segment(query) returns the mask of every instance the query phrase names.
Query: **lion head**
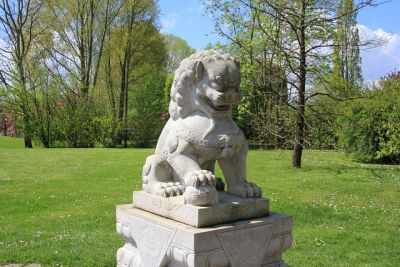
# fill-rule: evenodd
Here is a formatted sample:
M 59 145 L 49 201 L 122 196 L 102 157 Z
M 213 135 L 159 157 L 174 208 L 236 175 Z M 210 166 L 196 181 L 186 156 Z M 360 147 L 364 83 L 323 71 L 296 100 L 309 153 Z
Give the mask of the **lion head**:
M 195 111 L 200 111 L 211 117 L 217 114 L 222 115 L 231 115 L 231 104 L 236 104 L 241 100 L 242 96 L 239 90 L 240 84 L 240 69 L 239 62 L 229 55 L 229 54 L 214 50 L 201 50 L 182 61 L 175 73 L 174 80 L 171 89 L 171 99 L 169 108 L 169 112 L 172 119 L 184 118 Z

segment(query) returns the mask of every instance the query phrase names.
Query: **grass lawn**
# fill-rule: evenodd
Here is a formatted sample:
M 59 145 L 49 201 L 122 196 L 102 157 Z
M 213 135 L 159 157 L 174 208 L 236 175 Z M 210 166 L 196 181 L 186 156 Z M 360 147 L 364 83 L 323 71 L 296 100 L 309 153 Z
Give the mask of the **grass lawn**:
M 153 149 L 23 149 L 23 140 L 0 137 L 0 264 L 11 263 L 39 263 L 46 266 L 114 266 L 116 250 L 124 243 L 115 232 L 115 205 L 132 202 L 131 191 L 140 189 L 141 180 L 140 175 L 146 156 L 152 153 Z M 400 266 L 400 166 L 363 164 L 352 161 L 343 154 L 338 152 L 305 151 L 303 158 L 303 168 L 299 170 L 290 167 L 291 151 L 250 151 L 248 158 L 248 178 L 262 186 L 264 196 L 269 198 L 272 211 L 292 215 L 294 220 L 293 245 L 284 255 L 285 261 L 291 266 Z

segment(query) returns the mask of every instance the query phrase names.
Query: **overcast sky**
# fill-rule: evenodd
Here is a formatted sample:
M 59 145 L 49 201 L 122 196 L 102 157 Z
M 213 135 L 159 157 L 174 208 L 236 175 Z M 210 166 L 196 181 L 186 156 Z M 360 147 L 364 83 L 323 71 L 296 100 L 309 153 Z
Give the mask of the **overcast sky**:
M 373 7 L 369 7 L 360 11 L 357 19 L 361 33 L 370 36 L 375 35 L 387 39 L 387 43 L 380 47 L 361 52 L 363 76 L 366 81 L 373 81 L 385 75 L 395 69 L 400 70 L 400 0 L 393 0 L 391 2 Z M 205 11 L 199 0 L 159 0 L 161 15 L 160 21 L 163 32 L 174 34 L 186 40 L 192 48 L 199 49 L 203 48 L 209 43 L 214 43 L 222 38 L 213 33 L 214 25 L 212 21 L 205 15 Z

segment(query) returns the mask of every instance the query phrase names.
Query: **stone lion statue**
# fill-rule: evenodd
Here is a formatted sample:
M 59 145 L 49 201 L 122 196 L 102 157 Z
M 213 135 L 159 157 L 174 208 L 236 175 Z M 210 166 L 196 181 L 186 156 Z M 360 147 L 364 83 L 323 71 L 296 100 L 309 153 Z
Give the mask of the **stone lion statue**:
M 171 197 L 183 194 L 185 203 L 200 206 L 214 205 L 218 204 L 218 195 L 216 186 L 223 190 L 224 185 L 221 179 L 214 176 L 214 168 L 217 160 L 223 172 L 228 193 L 244 198 L 261 197 L 261 189 L 253 183 L 249 183 L 246 178 L 246 159 L 248 148 L 247 142 L 242 132 L 232 119 L 232 105 L 237 103 L 241 100 L 242 96 L 239 90 L 240 80 L 240 69 L 238 61 L 228 54 L 213 50 L 202 50 L 183 60 L 176 71 L 170 94 L 171 98 L 169 109 L 170 118 L 166 124 L 159 138 L 156 149 L 155 154 L 148 157 L 143 168 L 143 190 L 149 193 L 165 197 Z

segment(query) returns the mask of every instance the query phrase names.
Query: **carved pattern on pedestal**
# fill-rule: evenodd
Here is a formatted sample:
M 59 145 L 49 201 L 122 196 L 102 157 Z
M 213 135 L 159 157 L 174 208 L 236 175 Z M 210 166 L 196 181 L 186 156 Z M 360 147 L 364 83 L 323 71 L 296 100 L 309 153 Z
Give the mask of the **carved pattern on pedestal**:
M 264 254 L 264 259 L 263 263 L 267 265 L 269 263 L 274 263 L 277 259 L 279 262 L 275 266 L 287 266 L 281 259 L 282 253 L 290 247 L 292 243 L 292 236 L 291 231 L 292 227 L 290 222 L 287 220 L 277 220 L 274 226 L 273 234 L 269 240 L 265 255 Z
M 144 219 L 133 217 L 130 223 L 125 223 L 120 220 L 117 220 L 117 232 L 126 240 L 126 244 L 118 257 L 118 262 L 133 262 L 136 250 L 140 257 L 141 266 L 145 267 L 162 266 L 166 259 L 167 250 L 174 236 L 176 229 L 172 229 L 158 225 Z M 132 249 L 127 248 L 127 244 L 131 244 Z M 129 225 L 135 225 L 134 229 Z M 125 259 L 130 257 L 133 259 Z M 134 265 L 126 265 L 129 266 L 136 266 Z
M 271 236 L 273 229 L 274 224 L 270 223 L 264 225 L 253 227 L 244 228 L 239 230 L 229 231 L 216 234 L 227 256 L 232 267 L 259 267 L 262 263 L 267 245 L 267 242 Z M 242 244 L 241 246 L 237 246 L 237 240 L 241 240 Z M 241 255 L 247 255 L 245 258 Z
M 117 232 L 126 242 L 124 246 L 118 249 L 117 254 L 117 266 L 120 267 L 141 266 L 141 258 L 138 253 L 137 246 L 136 242 L 131 234 L 131 228 L 129 223 L 126 223 L 117 218 L 116 228 Z
M 221 218 L 221 222 L 225 221 L 223 220 L 224 216 L 222 215 L 228 216 L 233 220 L 231 221 L 236 221 L 242 219 L 247 213 L 248 215 L 250 210 L 251 211 L 255 210 L 255 202 L 253 201 L 248 201 L 247 203 L 243 203 L 240 205 L 227 205 L 221 206 L 218 210 L 214 210 L 214 213 L 213 213 L 216 218 Z
M 128 243 L 126 243 L 122 248 L 118 249 L 117 254 L 117 266 L 120 267 L 142 266 L 141 260 L 141 258 L 138 253 L 136 248 L 132 246 Z
M 192 250 L 190 250 L 180 245 L 175 243 L 171 243 L 171 245 L 168 251 L 168 257 L 173 261 L 188 267 L 225 267 L 229 266 L 229 261 L 224 252 L 223 248 L 216 248 L 206 251 L 196 253 Z
M 167 256 L 171 259 L 169 260 L 175 261 L 183 265 L 183 266 L 194 267 L 194 252 L 175 243 L 171 243 L 171 244 L 167 252 Z
M 175 226 L 167 223 L 160 223 L 145 215 L 142 210 L 140 216 L 123 211 L 117 214 L 117 232 L 123 237 L 126 242 L 124 246 L 117 251 L 117 267 L 246 267 L 282 267 L 287 266 L 282 259 L 282 253 L 291 246 L 292 241 L 291 232 L 291 218 L 272 214 L 270 221 L 259 221 L 255 220 L 248 223 L 234 225 L 217 227 L 209 232 L 196 232 L 195 228 L 179 224 Z M 192 243 L 197 238 L 197 245 Z

